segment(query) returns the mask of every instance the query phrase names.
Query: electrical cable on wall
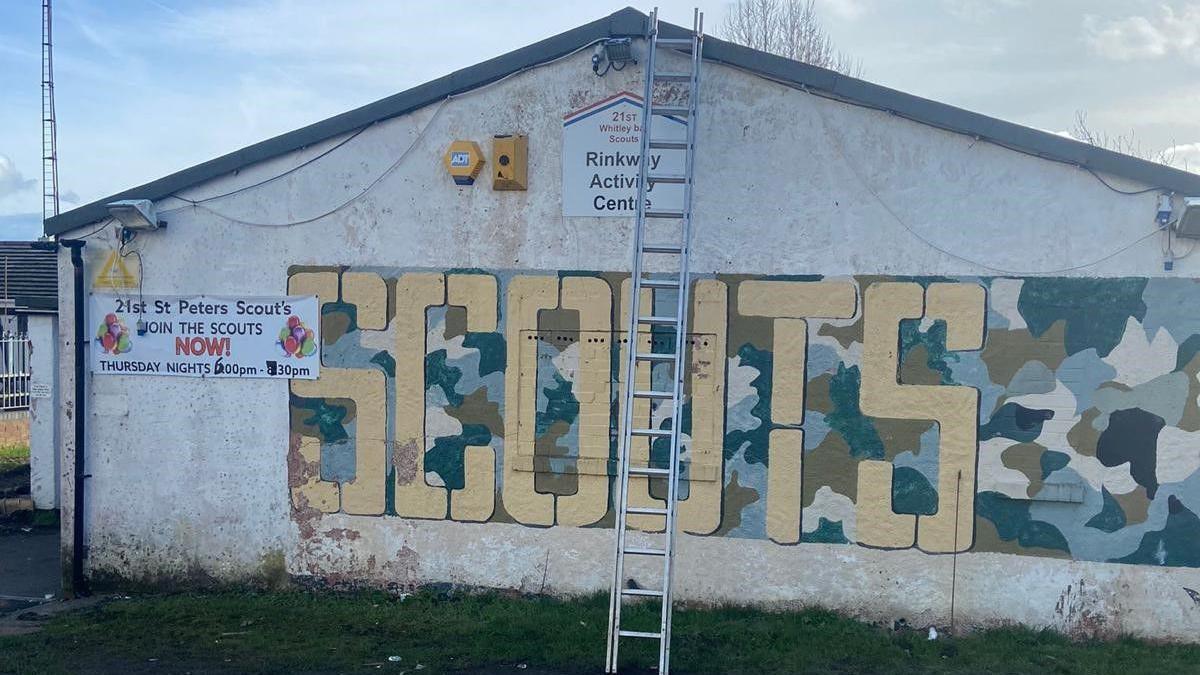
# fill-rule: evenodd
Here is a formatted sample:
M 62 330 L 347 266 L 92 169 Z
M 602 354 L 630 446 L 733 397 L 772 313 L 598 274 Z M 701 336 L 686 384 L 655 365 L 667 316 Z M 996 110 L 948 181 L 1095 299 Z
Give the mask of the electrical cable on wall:
M 184 197 L 176 192 L 168 196 L 194 205 L 235 195 L 270 183 L 285 177 L 319 160 L 332 153 L 356 138 L 370 127 L 378 123 L 377 120 L 352 131 L 347 137 L 311 158 L 281 173 L 262 180 L 224 193 L 195 200 Z
M 143 283 L 145 272 L 145 267 L 140 249 L 136 249 L 132 248 L 127 251 L 125 249 L 127 245 L 132 242 L 136 236 L 120 244 L 118 252 L 122 260 L 132 255 L 138 260 L 137 280 L 138 300 L 139 305 L 144 305 Z M 137 326 L 140 335 L 144 328 L 144 319 L 139 316 Z
M 597 39 L 561 56 L 531 65 L 469 90 L 449 95 L 439 101 L 437 109 L 411 143 L 392 164 L 354 196 L 321 214 L 299 220 L 282 223 L 266 223 L 249 221 L 222 213 L 204 205 L 204 202 L 215 200 L 261 186 L 290 174 L 332 153 L 378 122 L 374 122 L 358 129 L 353 134 L 322 153 L 280 174 L 226 193 L 196 200 L 185 198 L 175 193 L 168 196 L 187 202 L 189 206 L 166 210 L 163 215 L 191 208 L 202 209 L 227 221 L 251 227 L 266 228 L 283 228 L 307 224 L 332 215 L 362 198 L 394 171 L 423 138 L 448 102 L 470 94 L 474 94 L 517 76 L 571 57 L 604 41 Z
M 1114 192 L 1122 195 L 1133 196 L 1144 194 L 1157 191 L 1163 191 L 1168 189 L 1161 187 L 1151 187 L 1135 190 L 1124 190 L 1116 187 L 1107 182 L 1098 172 L 1089 167 L 1080 165 L 1080 167 L 1090 174 L 1105 187 Z
M 111 217 L 101 222 L 101 224 L 88 233 L 76 238 L 78 240 L 84 240 L 100 234 L 104 230 L 115 222 Z
M 1172 270 L 1175 261 L 1187 258 L 1196 250 L 1197 240 L 1192 240 L 1187 252 L 1181 255 L 1176 255 L 1173 248 L 1173 241 L 1178 238 L 1175 232 L 1175 227 L 1179 220 L 1177 219 L 1162 224 L 1160 228 L 1164 235 L 1164 245 L 1162 249 L 1164 267 L 1166 271 Z
M 299 220 L 282 223 L 266 223 L 249 221 L 228 215 L 215 210 L 202 203 L 194 203 L 189 207 L 183 207 L 162 212 L 165 214 L 191 208 L 202 209 L 227 221 L 247 226 L 261 228 L 284 228 L 311 223 L 334 214 L 362 198 L 396 169 L 423 138 L 444 107 L 449 98 L 442 100 L 429 120 L 409 145 L 393 163 L 378 176 L 353 196 L 323 213 Z
M 299 220 L 280 223 L 267 223 L 250 221 L 225 214 L 203 205 L 204 203 L 239 194 L 281 179 L 331 154 L 341 148 L 379 122 L 375 121 L 356 129 L 345 138 L 320 153 L 281 173 L 224 193 L 193 200 L 176 193 L 168 196 L 185 202 L 191 207 L 203 209 L 225 220 L 246 226 L 264 228 L 283 228 L 311 223 L 334 214 L 362 198 L 394 171 L 423 137 L 448 101 L 469 94 L 481 91 L 515 76 L 566 59 L 604 41 L 595 40 L 559 57 L 531 65 L 473 89 L 447 96 L 440 101 L 436 111 L 409 146 L 387 169 L 355 195 L 323 213 Z M 1099 264 L 1152 236 L 1157 230 L 1135 240 L 1112 254 L 1084 264 L 1059 269 L 1036 272 L 1020 272 L 997 267 L 953 253 L 940 247 L 921 235 L 904 221 L 869 185 L 850 159 L 836 135 L 829 133 L 838 151 L 861 184 L 889 214 L 913 236 L 929 247 L 959 261 L 1004 274 L 1045 274 L 1072 271 Z M 1125 190 L 1115 187 L 1090 167 L 1009 146 L 990 139 L 976 138 L 1016 152 L 1081 168 L 1087 172 L 1106 188 L 1116 193 L 1129 196 L 1139 195 L 1166 189 L 1159 186 L 1135 190 Z M 847 100 L 799 85 L 800 90 L 815 97 L 911 119 L 901 113 L 871 105 Z M 770 80 L 791 88 L 797 88 L 796 84 L 764 76 L 760 73 L 751 73 L 756 77 Z M 958 130 L 929 124 L 925 121 L 914 120 L 920 123 L 954 133 L 963 134 Z M 828 122 L 823 112 L 816 106 L 825 131 L 830 131 Z M 165 210 L 164 214 L 183 210 L 189 207 Z M 1180 258 L 1191 254 L 1194 246 Z M 741 67 L 730 66 L 737 70 L 745 72 Z
M 1192 240 L 1191 245 L 1187 251 L 1187 252 L 1181 255 L 1173 255 L 1173 260 L 1178 260 L 1183 259 L 1188 257 L 1196 250 L 1197 244 L 1197 240 Z
M 815 108 L 826 136 L 831 139 L 836 150 L 860 184 L 889 215 L 913 237 L 930 248 L 958 261 L 973 265 L 997 273 L 1014 276 L 1039 275 L 1054 274 L 1075 271 L 1104 262 L 1130 249 L 1136 245 L 1160 233 L 1162 228 L 1157 228 L 1137 238 L 1109 254 L 1086 263 L 1056 269 L 1033 271 L 1019 271 L 1002 268 L 962 256 L 937 245 L 911 227 L 872 187 L 861 173 L 844 148 L 840 138 L 831 128 L 819 103 Z M 1159 188 L 1152 188 L 1144 192 L 1156 190 Z M 820 98 L 830 98 L 823 96 L 816 95 Z
M 859 108 L 880 112 L 944 131 L 973 138 L 1021 154 L 1081 169 L 1087 172 L 1107 189 L 1122 195 L 1133 196 L 1159 191 L 1171 191 L 1169 187 L 1155 186 L 1134 190 L 1124 190 L 1111 184 L 1092 168 L 1075 162 L 1031 151 L 992 139 L 951 127 L 934 123 L 928 120 L 919 119 L 895 110 L 851 100 L 817 90 L 805 85 L 773 77 L 732 64 L 717 60 L 715 61 L 731 69 L 793 89 L 797 89 L 816 97 Z

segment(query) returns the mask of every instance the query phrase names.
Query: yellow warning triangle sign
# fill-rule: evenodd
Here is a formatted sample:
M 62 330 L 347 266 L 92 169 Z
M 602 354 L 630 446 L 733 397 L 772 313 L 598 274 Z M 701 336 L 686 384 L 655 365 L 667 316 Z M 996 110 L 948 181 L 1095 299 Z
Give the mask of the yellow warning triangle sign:
M 94 282 L 93 287 L 100 289 L 130 289 L 137 288 L 138 284 L 137 276 L 130 271 L 116 250 L 112 250 L 105 261 Z

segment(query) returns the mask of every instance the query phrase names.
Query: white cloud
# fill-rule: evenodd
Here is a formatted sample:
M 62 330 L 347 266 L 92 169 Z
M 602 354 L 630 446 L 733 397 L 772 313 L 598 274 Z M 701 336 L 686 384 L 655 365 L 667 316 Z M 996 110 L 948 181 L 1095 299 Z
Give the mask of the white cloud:
M 386 86 L 394 91 L 481 60 L 481 56 L 499 54 L 545 35 L 528 34 L 528 21 L 519 11 L 499 16 L 467 11 L 449 21 L 446 7 L 437 3 L 343 2 L 334 12 L 325 0 L 253 0 L 229 5 L 188 5 L 166 19 L 164 34 L 168 42 L 175 41 L 272 63 L 289 77 L 303 78 L 310 86 L 315 75 L 337 80 L 351 79 L 367 85 Z M 574 25 L 577 20 L 567 6 L 544 10 L 541 18 L 560 25 Z M 466 34 L 471 36 L 468 49 L 457 45 Z
M 486 4 L 303 0 L 245 0 L 201 3 L 172 0 L 144 0 L 134 3 L 63 2 L 56 55 L 62 180 L 86 202 L 360 105 L 595 19 L 629 4 L 628 0 L 570 3 L 547 0 L 504 0 Z M 839 47 L 862 59 L 871 77 L 882 84 L 1057 132 L 1078 108 L 1087 109 L 1099 128 L 1121 131 L 1136 127 L 1145 147 L 1159 149 L 1180 141 L 1177 153 L 1183 159 L 1200 151 L 1184 141 L 1200 141 L 1200 96 L 1183 85 L 1194 72 L 1190 60 L 1176 56 L 1134 62 L 1118 70 L 1090 53 L 1080 28 L 1083 14 L 1090 11 L 1098 34 L 1129 15 L 1143 15 L 1156 32 L 1167 16 L 1177 25 L 1200 0 L 1037 2 L 1029 0 L 919 0 L 910 4 L 877 0 L 816 0 L 818 11 L 828 19 Z M 23 23 L 0 22 L 0 73 L 20 75 L 26 84 L 0 94 L 0 146 L 23 171 L 21 186 L 39 173 L 38 6 L 0 1 L 20 8 Z M 663 19 L 686 26 L 695 4 L 705 11 L 709 32 L 715 32 L 730 0 L 658 0 Z M 0 199 L 0 214 L 35 213 L 41 218 L 37 184 Z M 1170 2 L 1175 11 L 1159 10 L 1160 2 Z
M 828 10 L 829 13 L 840 18 L 851 20 L 857 19 L 867 12 L 863 0 L 820 0 L 817 5 L 819 10 Z
M 1108 59 L 1119 61 L 1129 61 L 1164 58 L 1170 55 L 1178 55 L 1200 63 L 1200 4 L 1188 4 L 1178 10 L 1166 5 L 1160 6 L 1157 16 L 1132 15 L 1124 18 L 1103 20 L 1094 15 L 1085 16 L 1083 24 L 1086 42 L 1094 53 Z
M 999 11 L 1023 7 L 1028 4 L 1030 0 L 942 0 L 942 4 L 950 14 L 960 19 L 971 21 L 979 21 L 990 18 Z
M 0 155 L 0 200 L 33 187 L 36 183 L 36 179 L 25 179 L 23 175 L 16 167 L 10 158 L 4 155 Z
M 1071 131 L 1067 130 L 1054 130 L 1046 128 L 1034 127 L 1041 131 L 1050 134 L 1074 140 L 1076 140 L 1074 136 Z
M 1173 167 L 1200 173 L 1200 142 L 1189 143 L 1172 145 L 1162 151 L 1160 156 Z

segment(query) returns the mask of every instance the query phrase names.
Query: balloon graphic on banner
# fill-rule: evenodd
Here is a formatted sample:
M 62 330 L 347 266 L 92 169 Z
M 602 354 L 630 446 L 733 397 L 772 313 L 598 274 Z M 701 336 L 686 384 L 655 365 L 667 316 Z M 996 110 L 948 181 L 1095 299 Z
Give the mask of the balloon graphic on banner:
M 96 336 L 97 341 L 105 353 L 116 355 L 129 352 L 132 348 L 130 334 L 128 329 L 123 319 L 113 313 L 108 313 L 99 327 Z
M 314 339 L 314 332 L 305 326 L 298 316 L 292 315 L 288 319 L 285 325 L 280 329 L 278 344 L 283 351 L 285 356 L 291 357 L 302 358 L 309 356 L 316 351 L 316 345 Z

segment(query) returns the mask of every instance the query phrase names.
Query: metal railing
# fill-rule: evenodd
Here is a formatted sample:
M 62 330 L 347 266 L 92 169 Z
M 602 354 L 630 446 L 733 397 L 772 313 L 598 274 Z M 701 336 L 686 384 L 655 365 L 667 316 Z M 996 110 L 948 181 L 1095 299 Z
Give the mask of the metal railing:
M 24 410 L 30 408 L 30 368 L 31 346 L 28 336 L 22 333 L 2 332 L 0 336 L 0 410 Z

